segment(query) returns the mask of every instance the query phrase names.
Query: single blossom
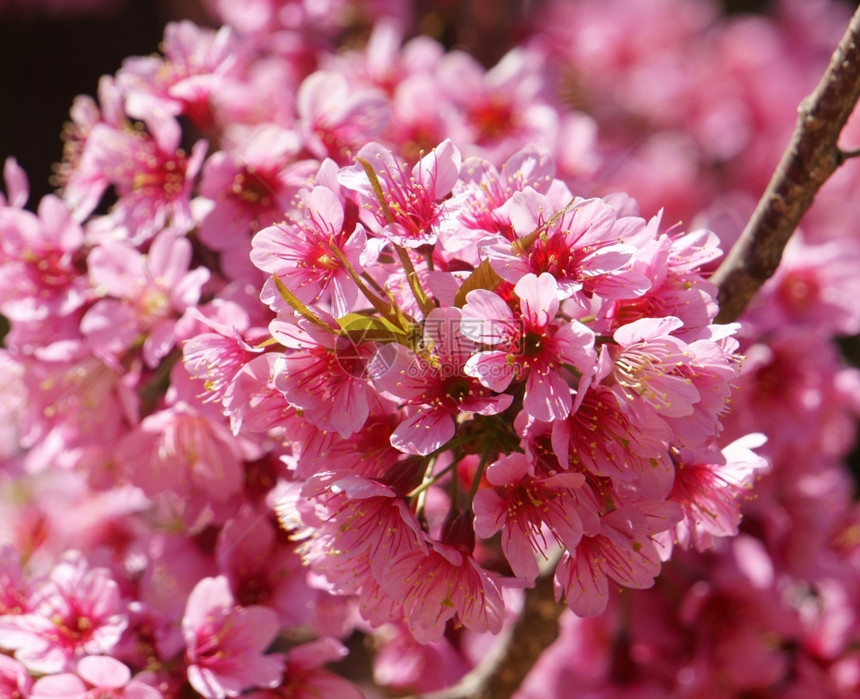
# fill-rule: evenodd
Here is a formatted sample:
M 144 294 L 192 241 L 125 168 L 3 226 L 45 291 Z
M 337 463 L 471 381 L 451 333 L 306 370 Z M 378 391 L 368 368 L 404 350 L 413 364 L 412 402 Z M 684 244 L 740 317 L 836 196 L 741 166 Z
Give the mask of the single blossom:
M 366 245 L 366 230 L 353 218 L 349 219 L 344 210 L 344 205 L 332 190 L 318 185 L 312 191 L 301 194 L 302 208 L 289 214 L 286 222 L 265 228 L 255 235 L 252 242 L 251 260 L 257 268 L 276 277 L 300 301 L 310 304 L 322 302 L 329 304 L 334 315 L 340 317 L 352 311 L 360 292 L 350 275 L 362 273 L 362 258 Z M 276 308 L 285 305 L 278 291 L 269 284 L 264 292 L 264 299 Z
M 479 289 L 468 293 L 461 326 L 471 339 L 495 348 L 476 353 L 467 360 L 464 372 L 479 379 L 483 385 L 497 391 L 505 390 L 513 380 L 525 382 L 523 409 L 535 418 L 546 421 L 567 418 L 574 405 L 570 380 L 585 385 L 596 368 L 593 333 L 581 323 L 556 318 L 560 305 L 559 287 L 553 275 L 544 272 L 539 277 L 533 274 L 524 275 L 513 289 L 519 301 L 519 313 L 515 314 L 504 300 L 494 293 Z
M 732 443 L 720 451 L 714 447 L 671 452 L 675 468 L 675 480 L 669 499 L 680 504 L 683 512 L 683 519 L 663 536 L 672 543 L 702 551 L 712 547 L 714 539 L 736 535 L 740 521 L 744 494 L 752 488 L 755 478 L 767 468 L 768 461 L 750 450 L 766 442 L 763 435 L 751 434 Z
M 450 193 L 458 177 L 461 161 L 460 152 L 450 140 L 445 140 L 409 170 L 387 149 L 376 143 L 367 144 L 356 155 L 357 165 L 341 171 L 339 181 L 346 188 L 355 192 L 361 207 L 368 213 L 362 220 L 372 232 L 403 247 L 415 248 L 436 243 L 440 225 L 447 214 L 442 202 Z
M 85 655 L 109 653 L 119 640 L 127 624 L 127 618 L 117 583 L 106 568 L 91 567 L 80 552 L 74 551 L 66 554 L 46 577 L 34 582 L 24 614 L 6 614 L 0 618 L 0 647 L 15 651 L 15 657 L 31 671 L 41 673 L 55 673 L 70 669 L 78 659 Z
M 438 449 L 454 435 L 458 416 L 465 413 L 476 413 L 482 415 L 495 415 L 507 409 L 512 403 L 512 396 L 496 394 L 467 373 L 465 368 L 473 343 L 461 333 L 461 311 L 456 308 L 438 308 L 432 310 L 425 321 L 421 347 L 410 349 L 402 345 L 385 345 L 378 351 L 375 363 L 377 373 L 373 382 L 381 391 L 387 391 L 401 399 L 412 409 L 391 435 L 391 444 L 405 453 L 426 455 Z
M 89 277 L 96 290 L 105 297 L 94 304 L 81 319 L 81 330 L 94 348 L 122 353 L 143 336 L 142 354 L 145 362 L 153 368 L 176 344 L 178 322 L 183 313 L 199 301 L 203 285 L 210 279 L 210 271 L 204 267 L 189 268 L 192 261 L 192 246 L 189 240 L 169 231 L 163 231 L 154 238 L 146 256 L 124 242 L 106 242 L 92 250 L 88 257 Z
M 394 558 L 385 569 L 381 587 L 390 598 L 403 601 L 404 620 L 416 638 L 422 642 L 441 640 L 446 622 L 452 619 L 473 631 L 497 633 L 501 630 L 505 606 L 499 584 L 494 575 L 484 569 L 469 555 L 452 546 L 442 543 L 430 542 L 429 551 L 414 550 L 405 551 Z
M 200 223 L 200 237 L 205 244 L 215 250 L 226 252 L 236 252 L 246 248 L 249 235 L 280 220 L 305 181 L 316 170 L 316 161 L 298 161 L 300 141 L 296 133 L 269 124 L 244 135 L 239 144 L 229 150 L 218 151 L 207 159 L 201 174 L 200 193 L 211 204 Z
M 577 510 L 577 500 L 569 496 L 570 492 L 584 484 L 584 475 L 577 473 L 563 473 L 545 478 L 535 477 L 525 455 L 514 453 L 495 462 L 487 470 L 487 479 L 493 487 L 479 490 L 473 503 L 475 514 L 475 531 L 481 538 L 489 538 L 497 531 L 502 530 L 502 548 L 515 576 L 534 581 L 540 571 L 534 555 L 539 554 L 546 560 L 553 545 L 560 544 L 569 550 L 575 549 L 583 534 L 583 525 Z
M 87 208 L 78 208 L 75 213 L 82 218 L 87 216 L 110 185 L 119 196 L 109 215 L 93 229 L 95 235 L 105 238 L 115 237 L 117 228 L 125 231 L 127 239 L 134 244 L 142 244 L 168 225 L 178 231 L 188 231 L 195 222 L 189 205 L 193 182 L 202 165 L 208 145 L 204 140 L 195 143 L 189 155 L 180 147 L 181 129 L 174 119 L 160 112 L 148 116 L 146 120 L 147 131 L 96 124 L 88 136 L 79 166 L 81 171 L 91 173 L 89 187 L 94 192 L 76 197 L 88 203 Z
M 186 645 L 186 656 L 188 679 L 193 688 L 207 699 L 222 699 L 239 695 L 248 689 L 256 687 L 276 687 L 282 680 L 285 658 L 279 654 L 265 654 L 265 650 L 276 636 L 279 626 L 276 613 L 271 609 L 259 606 L 241 607 L 236 605 L 227 577 L 219 576 L 200 580 L 189 597 L 182 621 L 182 630 Z
M 482 246 L 482 252 L 499 275 L 514 284 L 527 273 L 538 275 L 549 273 L 555 278 L 563 297 L 572 299 L 584 307 L 589 307 L 588 296 L 595 295 L 602 299 L 639 297 L 650 288 L 650 281 L 633 267 L 636 249 L 625 241 L 647 225 L 643 219 L 633 216 L 620 216 L 614 208 L 601 199 L 575 199 L 564 205 L 556 216 L 550 213 L 559 209 L 552 200 L 530 188 L 514 193 L 508 205 L 508 212 L 516 236 L 516 240 L 488 239 Z
M 373 342 L 354 342 L 342 333 L 336 321 L 328 317 L 330 325 L 322 328 L 304 319 L 293 322 L 277 319 L 270 324 L 271 335 L 288 349 L 275 362 L 273 378 L 274 386 L 283 393 L 288 403 L 301 411 L 306 419 L 323 430 L 335 430 L 345 439 L 362 428 L 368 417 L 372 400 L 372 386 L 368 380 L 368 368 L 376 348 Z
M 637 506 L 624 506 L 607 513 L 601 519 L 600 532 L 593 536 L 584 536 L 574 551 L 565 552 L 555 572 L 555 588 L 556 600 L 564 596 L 569 607 L 579 616 L 593 616 L 604 612 L 608 601 L 610 579 L 630 588 L 640 589 L 652 586 L 661 568 L 659 552 L 652 538 L 653 534 L 671 527 L 679 518 L 678 510 L 664 503 L 652 503 L 647 508 L 644 503 Z

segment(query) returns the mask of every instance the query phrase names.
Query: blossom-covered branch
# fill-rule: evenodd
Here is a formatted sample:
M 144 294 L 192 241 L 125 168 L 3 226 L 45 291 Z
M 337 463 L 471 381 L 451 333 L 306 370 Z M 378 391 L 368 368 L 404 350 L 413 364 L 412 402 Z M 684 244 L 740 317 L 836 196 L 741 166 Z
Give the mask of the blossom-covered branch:
M 840 206 L 817 207 L 741 324 L 720 325 L 711 269 L 752 211 L 803 91 L 819 77 L 849 15 L 840 0 L 781 0 L 772 17 L 722 17 L 710 0 L 546 0 L 529 37 L 491 69 L 414 31 L 405 0 L 261 0 L 250 4 L 208 0 L 219 30 L 182 22 L 167 26 L 161 54 L 129 59 L 72 108 L 56 192 L 28 210 L 29 179 L 13 158 L 5 162 L 0 200 L 0 313 L 8 322 L 0 368 L 0 697 L 70 699 L 98 694 L 119 699 L 357 697 L 402 694 L 442 697 L 698 696 L 857 696 L 860 691 L 859 513 L 844 465 L 860 410 L 860 373 L 840 365 L 834 336 L 860 332 L 860 240 L 853 239 L 860 200 L 841 194 Z M 860 161 L 843 168 L 820 198 L 858 189 Z
M 858 8 L 834 53 L 829 66 L 814 92 L 801 102 L 796 129 L 766 191 L 738 241 L 711 280 L 718 284 L 720 309 L 716 320 L 726 323 L 737 319 L 763 283 L 772 276 L 781 258 L 783 249 L 820 188 L 840 165 L 850 158 L 860 155 L 860 149 L 844 150 L 837 145 L 838 138 L 860 96 L 860 12 Z M 551 602 L 551 579 L 543 577 L 526 594 L 524 605 L 516 623 L 499 641 L 500 647 L 455 687 L 429 695 L 425 699 L 459 699 L 467 697 L 511 697 L 538 659 L 558 637 L 558 620 L 565 607 Z
M 833 55 L 829 66 L 814 92 L 800 103 L 797 126 L 768 187 L 740 238 L 712 279 L 719 287 L 719 322 L 729 322 L 738 318 L 762 284 L 773 275 L 780 261 L 785 246 L 820 188 L 845 160 L 856 155 L 857 151 L 844 151 L 837 146 L 838 139 L 860 96 L 860 10 L 858 8 Z

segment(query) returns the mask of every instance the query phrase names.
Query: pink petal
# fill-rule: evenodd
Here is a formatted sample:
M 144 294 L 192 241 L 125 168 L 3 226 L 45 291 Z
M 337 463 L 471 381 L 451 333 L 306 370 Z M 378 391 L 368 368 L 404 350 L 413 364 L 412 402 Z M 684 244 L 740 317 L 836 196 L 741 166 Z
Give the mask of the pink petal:
M 131 673 L 128 667 L 121 662 L 109 656 L 88 656 L 80 660 L 77 665 L 76 670 L 79 676 L 96 687 L 110 689 L 123 687 L 131 679 Z

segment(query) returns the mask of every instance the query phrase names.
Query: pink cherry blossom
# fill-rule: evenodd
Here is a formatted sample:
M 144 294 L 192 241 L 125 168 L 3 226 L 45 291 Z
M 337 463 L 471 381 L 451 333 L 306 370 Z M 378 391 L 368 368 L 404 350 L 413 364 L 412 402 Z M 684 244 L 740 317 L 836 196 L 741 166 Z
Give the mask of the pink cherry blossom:
M 675 480 L 669 499 L 681 505 L 684 517 L 667 535 L 674 537 L 674 542 L 685 547 L 694 547 L 700 551 L 712 547 L 714 538 L 737 535 L 740 520 L 743 492 L 751 489 L 756 476 L 767 468 L 768 464 L 764 458 L 752 452 L 751 448 L 760 446 L 765 441 L 763 435 L 749 435 L 729 445 L 720 452 L 713 448 L 673 453 L 673 461 L 675 465 Z
M 446 248 L 455 249 L 465 244 L 457 239 L 463 235 L 462 227 L 488 234 L 500 234 L 513 241 L 514 235 L 506 205 L 514 193 L 529 187 L 543 194 L 553 182 L 554 164 L 550 156 L 531 145 L 511 156 L 500 168 L 496 168 L 492 163 L 476 157 L 469 158 L 463 162 L 459 180 L 454 189 L 455 193 L 467 192 L 455 223 L 448 230 L 449 239 L 445 237 Z M 469 239 L 474 244 L 477 240 Z
M 228 580 L 222 576 L 201 579 L 190 595 L 182 622 L 182 630 L 186 645 L 186 656 L 188 679 L 194 689 L 208 699 L 223 699 L 241 694 L 244 690 L 255 687 L 275 687 L 281 682 L 284 666 L 284 657 L 279 654 L 265 654 L 265 650 L 277 634 L 278 625 L 277 616 L 273 610 L 259 606 L 237 607 L 231 592 Z
M 416 164 L 410 171 L 387 149 L 376 143 L 365 145 L 355 156 L 358 164 L 341 172 L 339 181 L 345 187 L 356 192 L 360 206 L 372 213 L 362 219 L 372 232 L 403 247 L 414 248 L 434 244 L 446 214 L 441 202 L 451 191 L 458 177 L 461 161 L 460 152 L 450 140 L 445 140 Z M 376 181 L 371 180 L 364 168 L 370 168 L 374 172 Z
M 128 623 L 117 583 L 106 568 L 91 568 L 80 552 L 69 552 L 45 578 L 35 583 L 23 614 L 7 614 L 0 618 L 0 647 L 15 651 L 15 657 L 31 671 L 49 673 L 70 669 L 78 658 L 91 653 L 110 653 Z
M 243 475 L 242 464 L 242 447 L 223 424 L 196 411 L 188 404 L 180 403 L 146 417 L 136 429 L 125 436 L 118 445 L 118 458 L 130 480 L 151 494 L 167 491 L 182 493 L 193 492 L 198 489 L 216 500 L 224 500 L 236 494 L 241 488 Z
M 228 151 L 219 151 L 208 158 L 203 168 L 199 193 L 212 202 L 212 207 L 205 215 L 200 223 L 200 239 L 216 251 L 232 251 L 246 248 L 248 240 L 247 235 L 279 221 L 305 181 L 316 169 L 316 161 L 296 161 L 301 143 L 294 132 L 270 125 L 262 127 L 243 136 L 241 141 Z
M 329 302 L 334 314 L 339 317 L 352 310 L 358 297 L 358 289 L 349 275 L 363 272 L 361 260 L 366 244 L 366 231 L 353 219 L 349 221 L 344 211 L 344 205 L 335 193 L 325 187 L 319 186 L 302 195 L 302 209 L 291 214 L 286 222 L 266 228 L 255 235 L 252 244 L 251 259 L 258 269 L 278 277 L 298 299 L 306 303 Z M 279 299 L 278 293 L 272 290 L 272 296 Z
M 475 531 L 481 538 L 487 538 L 502 529 L 502 548 L 516 576 L 531 580 L 537 576 L 539 569 L 535 559 L 535 552 L 546 560 L 555 540 L 569 550 L 575 549 L 582 536 L 582 522 L 577 511 L 576 500 L 568 497 L 569 491 L 579 487 L 586 481 L 580 473 L 562 473 L 545 479 L 529 473 L 529 461 L 524 455 L 515 453 L 492 464 L 487 471 L 487 478 L 494 487 L 479 490 L 472 505 L 475 512 Z M 545 530 L 549 530 L 551 537 L 546 536 Z
M 65 673 L 43 677 L 34 684 L 31 697 L 35 699 L 77 699 L 81 697 L 109 697 L 113 699 L 162 699 L 162 693 L 153 687 L 131 678 L 131 673 L 128 667 L 108 656 L 87 656 L 78 661 L 74 673 Z
M 250 699 L 312 699 L 323 696 L 332 699 L 361 699 L 364 695 L 353 683 L 323 668 L 324 663 L 340 660 L 348 654 L 346 647 L 333 638 L 324 638 L 292 648 L 286 655 L 285 681 L 275 689 L 253 691 L 246 695 Z
M 422 346 L 427 349 L 417 352 L 400 345 L 394 345 L 392 357 L 390 344 L 380 349 L 379 374 L 373 378 L 376 386 L 397 396 L 416 409 L 397 426 L 391 436 L 391 444 L 405 453 L 426 455 L 438 449 L 453 436 L 456 430 L 456 417 L 462 413 L 476 413 L 482 415 L 496 415 L 509 407 L 512 401 L 511 395 L 497 395 L 464 372 L 472 342 L 461 334 L 461 312 L 458 308 L 432 309 L 425 322 Z
M 0 311 L 11 320 L 21 323 L 33 323 L 50 319 L 55 321 L 76 311 L 86 302 L 89 288 L 84 275 L 83 252 L 84 234 L 63 202 L 55 196 L 49 194 L 40 202 L 37 215 L 11 205 L 0 209 L 0 258 L 3 262 L 0 272 Z M 14 184 L 16 175 L 12 174 L 13 183 L 8 184 L 10 203 L 23 202 L 26 183 Z M 6 170 L 13 173 L 17 171 L 7 163 Z
M 607 607 L 610 578 L 627 587 L 646 588 L 652 586 L 661 566 L 659 552 L 650 536 L 672 526 L 679 518 L 677 510 L 661 506 L 650 512 L 640 506 L 626 506 L 613 510 L 602 517 L 600 532 L 594 536 L 585 536 L 574 551 L 565 552 L 556 570 L 555 579 L 556 598 L 565 597 L 569 607 L 579 616 L 593 616 L 602 612 Z
M 190 375 L 205 382 L 203 396 L 204 402 L 225 400 L 225 396 L 238 372 L 264 349 L 253 345 L 256 334 L 262 342 L 264 335 L 261 329 L 256 330 L 247 328 L 251 320 L 238 305 L 226 303 L 220 305 L 220 312 L 226 322 L 222 322 L 220 317 L 211 318 L 202 315 L 197 307 L 189 308 L 189 315 L 200 320 L 202 324 L 214 332 L 199 332 L 182 344 L 184 366 Z
M 633 487 L 643 498 L 664 498 L 672 486 L 674 473 L 669 456 L 667 444 L 672 435 L 670 428 L 659 416 L 651 412 L 629 416 L 622 408 L 612 389 L 599 385 L 588 390 L 578 409 L 565 420 L 553 422 L 551 430 L 551 448 L 563 467 L 586 471 L 597 476 L 606 477 L 627 488 Z
M 316 569 L 324 573 L 328 562 L 335 557 L 342 559 L 338 565 L 359 570 L 369 564 L 369 571 L 380 583 L 385 576 L 384 568 L 400 553 L 427 550 L 418 520 L 391 487 L 382 482 L 350 474 L 345 476 L 331 471 L 309 479 L 302 490 L 303 497 L 311 501 L 314 510 L 302 510 L 305 522 L 316 529 L 315 537 L 322 540 L 317 542 L 311 541 L 304 548 L 303 556 Z M 362 578 L 355 574 L 349 584 L 361 587 Z
M 12 657 L 0 654 L 0 691 L 4 697 L 8 697 L 8 699 L 26 699 L 31 696 L 32 684 L 32 679 L 24 666 Z
M 235 599 L 241 606 L 265 605 L 277 611 L 282 626 L 299 626 L 309 621 L 313 597 L 307 586 L 300 559 L 292 547 L 276 540 L 276 529 L 265 513 L 256 513 L 248 507 L 226 522 L 220 532 L 215 553 L 222 575 L 228 578 Z
M 128 111 L 139 118 L 158 111 L 164 111 L 176 116 L 187 113 L 199 128 L 205 130 L 213 126 L 214 117 L 212 99 L 227 84 L 240 79 L 242 66 L 241 49 L 234 30 L 226 25 L 216 31 L 198 26 L 187 20 L 170 23 L 165 27 L 163 45 L 164 58 L 152 56 L 127 58 L 117 76 L 118 85 L 128 96 Z
M 483 569 L 472 557 L 449 545 L 431 542 L 429 553 L 418 550 L 405 551 L 394 558 L 385 569 L 382 586 L 388 596 L 403 601 L 405 621 L 416 638 L 421 642 L 438 641 L 442 636 L 447 620 L 452 619 L 471 630 L 498 633 L 502 626 L 504 606 L 500 588 L 493 574 Z
M 594 337 L 589 329 L 576 321 L 556 321 L 561 296 L 555 278 L 547 272 L 539 276 L 532 274 L 524 275 L 513 289 L 519 300 L 519 314 L 515 315 L 501 298 L 492 292 L 476 290 L 469 293 L 463 311 L 463 326 L 472 339 L 497 348 L 478 352 L 467 360 L 464 371 L 480 380 L 483 385 L 497 391 L 506 389 L 512 380 L 525 381 L 524 410 L 535 418 L 546 421 L 567 418 L 574 404 L 568 379 L 586 383 L 596 367 L 596 356 L 593 349 Z
M 119 227 L 127 232 L 127 239 L 134 244 L 140 244 L 168 225 L 180 231 L 188 230 L 193 224 L 190 202 L 192 183 L 202 164 L 208 144 L 198 140 L 189 155 L 179 147 L 180 128 L 172 118 L 160 113 L 147 117 L 147 131 L 120 129 L 98 123 L 89 134 L 80 164 L 81 171 L 92 173 L 94 196 L 89 196 L 93 207 L 107 187 L 112 185 L 119 197 L 108 218 L 98 224 L 99 235 L 107 237 L 111 228 Z M 85 217 L 90 211 L 83 209 L 76 213 Z
M 367 143 L 379 137 L 388 121 L 386 100 L 382 91 L 368 87 L 351 88 L 342 74 L 330 71 L 317 71 L 303 81 L 297 94 L 297 107 L 303 141 L 314 156 L 320 159 L 329 157 L 340 164 L 346 163 Z
M 572 297 L 584 305 L 583 294 L 593 293 L 605 298 L 627 298 L 642 295 L 650 286 L 649 280 L 633 268 L 635 248 L 625 242 L 625 237 L 634 234 L 645 225 L 645 221 L 636 217 L 619 217 L 615 209 L 599 199 L 576 199 L 566 204 L 556 217 L 550 214 L 558 209 L 553 201 L 531 189 L 527 188 L 511 197 L 507 210 L 517 238 L 512 241 L 503 239 L 482 245 L 482 250 L 498 274 L 513 284 L 528 272 L 537 275 L 548 273 L 555 278 L 564 297 Z
M 81 321 L 81 330 L 93 346 L 119 353 L 130 347 L 140 335 L 144 336 L 142 352 L 145 363 L 154 367 L 173 347 L 176 341 L 176 324 L 183 311 L 199 302 L 202 287 L 209 280 L 209 270 L 201 266 L 190 270 L 192 247 L 189 240 L 166 230 L 154 238 L 146 256 L 123 242 L 107 242 L 95 248 L 89 255 L 89 274 L 91 282 L 99 292 L 108 296 L 91 307 Z
M 372 387 L 368 380 L 368 366 L 375 350 L 374 343 L 356 343 L 341 334 L 338 324 L 330 318 L 331 327 L 322 329 L 303 319 L 296 324 L 275 319 L 270 326 L 272 335 L 289 349 L 275 363 L 273 378 L 275 387 L 282 392 L 289 403 L 302 411 L 305 418 L 321 429 L 337 431 L 343 438 L 347 438 L 362 428 L 369 415 Z
M 798 234 L 787 244 L 780 267 L 765 286 L 745 320 L 760 334 L 791 324 L 799 324 L 845 335 L 855 334 L 860 328 L 860 321 L 855 304 L 850 301 L 858 295 L 856 269 L 860 254 L 860 246 L 852 239 L 826 242 L 818 245 L 807 242 L 803 234 Z
M 672 331 L 681 327 L 682 323 L 678 318 L 669 317 L 660 319 L 640 319 L 617 330 L 614 336 L 620 347 L 617 353 L 614 369 L 616 392 L 622 402 L 641 398 L 662 415 L 668 417 L 680 417 L 690 415 L 694 412 L 693 405 L 700 400 L 700 395 L 694 383 L 679 372 L 679 368 L 689 365 L 692 360 L 691 354 L 684 342 L 671 335 Z

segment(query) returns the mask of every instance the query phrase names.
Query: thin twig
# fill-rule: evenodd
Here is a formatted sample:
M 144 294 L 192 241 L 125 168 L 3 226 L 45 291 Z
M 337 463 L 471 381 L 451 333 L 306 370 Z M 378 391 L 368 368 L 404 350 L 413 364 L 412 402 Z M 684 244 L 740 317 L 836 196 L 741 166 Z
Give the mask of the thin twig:
M 760 287 L 776 271 L 784 248 L 820 187 L 847 158 L 855 155 L 855 151 L 841 151 L 837 144 L 839 136 L 860 96 L 860 9 L 858 9 L 833 55 L 829 66 L 814 92 L 801 102 L 797 124 L 789 145 L 754 213 L 737 243 L 712 278 L 719 288 L 718 298 L 720 309 L 717 322 L 726 323 L 737 319 Z

